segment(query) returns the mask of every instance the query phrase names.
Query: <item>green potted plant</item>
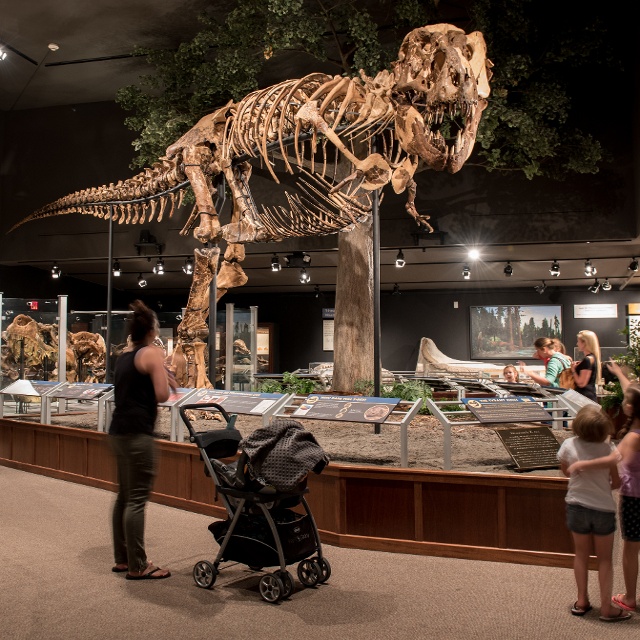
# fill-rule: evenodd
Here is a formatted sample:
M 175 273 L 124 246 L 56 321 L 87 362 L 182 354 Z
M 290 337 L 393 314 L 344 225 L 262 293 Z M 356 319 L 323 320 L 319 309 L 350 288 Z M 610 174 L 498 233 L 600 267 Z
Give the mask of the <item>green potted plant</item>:
M 619 331 L 620 334 L 626 336 L 627 347 L 626 352 L 612 357 L 627 373 L 630 379 L 637 380 L 640 376 L 640 326 L 635 326 L 631 328 L 627 327 Z M 625 419 L 621 412 L 621 407 L 624 394 L 619 381 L 615 380 L 604 385 L 604 391 L 607 393 L 601 399 L 601 404 L 603 408 L 611 417 L 614 421 Z

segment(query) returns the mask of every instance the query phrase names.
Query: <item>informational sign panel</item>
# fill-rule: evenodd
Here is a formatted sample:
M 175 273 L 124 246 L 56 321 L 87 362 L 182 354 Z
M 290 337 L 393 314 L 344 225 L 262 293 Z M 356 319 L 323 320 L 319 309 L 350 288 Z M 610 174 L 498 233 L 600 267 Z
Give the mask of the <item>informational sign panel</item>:
M 159 406 L 166 407 L 172 407 L 182 399 L 186 395 L 194 389 L 188 388 L 178 388 L 171 391 L 169 398 L 165 402 L 159 403 Z
M 334 320 L 329 320 L 325 319 L 323 322 L 323 351 L 334 351 Z
M 309 395 L 291 416 L 296 417 L 303 417 L 316 419 L 335 420 L 360 422 L 383 423 L 400 401 L 400 398 L 386 398 L 355 396 Z
M 83 400 L 90 400 L 95 399 L 108 390 L 112 388 L 112 385 L 108 384 L 93 383 L 72 383 L 55 392 L 55 397 L 60 398 Z
M 517 470 L 523 470 L 558 468 L 559 464 L 557 454 L 560 444 L 553 435 L 550 428 L 545 426 L 534 426 L 536 427 L 504 428 L 499 428 L 495 430 L 515 464 Z
M 574 306 L 574 318 L 618 318 L 617 304 L 578 304 Z
M 463 398 L 462 401 L 473 415 L 482 423 L 504 423 L 546 421 L 552 420 L 552 416 L 531 396 L 510 396 L 497 398 Z
M 273 404 L 283 397 L 283 394 L 271 393 L 247 392 L 230 391 L 215 389 L 202 389 L 188 399 L 188 404 L 209 404 L 213 403 L 221 405 L 228 413 L 253 414 L 261 415 L 273 406 Z
M 58 381 L 46 381 L 34 380 L 30 382 L 38 395 L 45 393 L 54 387 L 61 383 Z

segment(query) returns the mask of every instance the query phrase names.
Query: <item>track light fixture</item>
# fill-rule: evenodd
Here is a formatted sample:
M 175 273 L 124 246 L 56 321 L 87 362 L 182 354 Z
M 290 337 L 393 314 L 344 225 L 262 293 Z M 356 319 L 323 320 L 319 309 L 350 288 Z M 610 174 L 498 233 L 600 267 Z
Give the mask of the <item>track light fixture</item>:
M 471 271 L 468 265 L 464 264 L 462 272 L 462 275 L 465 280 L 469 280 L 471 277 Z
M 185 261 L 185 263 L 182 267 L 183 272 L 188 275 L 194 274 L 193 273 L 194 267 L 193 263 L 193 259 L 191 257 L 187 257 Z
M 406 262 L 402 251 L 401 248 L 398 252 L 395 263 L 395 266 L 400 268 L 405 266 Z
M 0 61 L 1 61 L 5 60 L 7 56 L 7 52 L 2 50 L 0 50 Z
M 552 263 L 551 267 L 549 270 L 550 275 L 553 277 L 559 277 L 560 275 L 560 266 L 557 260 L 553 259 L 555 260 Z
M 595 266 L 591 263 L 590 259 L 585 260 L 585 266 L 584 270 L 585 276 L 590 277 L 594 276 L 597 274 L 597 270 Z
M 286 267 L 291 267 L 304 268 L 310 266 L 311 260 L 311 256 L 305 252 L 300 251 L 294 252 L 292 254 L 284 256 L 284 262 Z
M 315 285 L 314 290 L 315 298 L 319 298 L 321 294 L 320 288 L 319 285 Z
M 112 271 L 112 275 L 115 277 L 120 277 L 121 275 L 121 271 L 120 264 L 118 260 L 115 260 L 113 264 Z
M 146 279 L 144 279 L 141 273 L 140 273 L 138 277 L 138 286 L 142 288 L 146 287 L 147 286 L 147 282 Z
M 470 260 L 474 261 L 479 259 L 480 257 L 480 253 L 478 249 L 474 248 L 469 250 L 468 255 L 469 260 Z
M 60 277 L 62 273 L 61 270 L 57 265 L 55 262 L 51 270 L 51 277 L 55 279 L 61 278 Z
M 311 275 L 307 272 L 306 268 L 302 268 L 300 271 L 299 279 L 300 283 L 304 284 L 308 284 L 311 280 Z
M 589 291 L 595 294 L 599 292 L 600 286 L 598 279 L 595 279 L 594 283 L 590 286 L 588 288 Z
M 507 264 L 504 268 L 504 275 L 507 277 L 511 277 L 513 274 L 513 268 L 510 262 L 507 262 Z
M 628 270 L 634 272 L 634 273 L 638 271 L 639 267 L 639 265 L 638 260 L 634 257 L 630 263 L 628 267 Z
M 612 288 L 612 286 L 607 277 L 604 282 L 601 285 L 601 289 L 604 291 L 610 291 Z
M 163 260 L 160 256 L 157 260 L 156 264 L 153 268 L 153 273 L 159 275 L 163 275 L 165 271 L 164 270 L 164 262 Z
M 541 284 L 534 287 L 535 291 L 540 294 L 543 294 L 545 291 L 547 287 L 547 286 L 544 280 L 542 280 Z
M 273 272 L 277 272 L 281 270 L 281 265 L 278 257 L 277 254 L 274 254 L 271 260 L 271 269 Z
M 392 295 L 399 295 L 401 294 L 399 285 L 396 283 L 393 288 Z

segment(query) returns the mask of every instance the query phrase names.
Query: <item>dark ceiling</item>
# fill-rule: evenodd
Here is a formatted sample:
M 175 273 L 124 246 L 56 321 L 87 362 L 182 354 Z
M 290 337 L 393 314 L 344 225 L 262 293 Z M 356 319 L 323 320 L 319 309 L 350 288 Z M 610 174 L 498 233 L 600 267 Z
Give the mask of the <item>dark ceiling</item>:
M 381 288 L 391 291 L 396 283 L 401 290 L 535 287 L 541 285 L 585 288 L 594 281 L 584 275 L 584 262 L 589 257 L 597 267 L 599 280 L 609 279 L 616 288 L 636 285 L 628 265 L 633 257 L 640 257 L 640 245 L 632 179 L 622 185 L 583 177 L 562 192 L 549 181 L 536 181 L 490 176 L 491 186 L 484 171 L 466 167 L 454 177 L 431 173 L 419 177 L 418 209 L 432 213 L 438 233 L 428 237 L 420 234 L 403 212 L 403 200 L 386 192 L 381 209 Z M 197 14 L 208 7 L 223 11 L 230 2 L 134 0 L 104 0 L 89 3 L 84 0 L 69 0 L 4 3 L 0 13 L 0 46 L 8 54 L 0 64 L 0 111 L 25 112 L 36 120 L 42 108 L 112 101 L 118 88 L 135 83 L 139 76 L 150 71 L 143 58 L 131 56 L 134 47 L 172 48 L 198 31 Z M 250 279 L 242 292 L 311 291 L 318 284 L 324 291 L 336 288 L 337 243 L 334 237 L 251 247 L 243 265 Z M 100 235 L 92 260 L 80 252 L 58 250 L 50 243 L 58 223 L 50 220 L 30 224 L 29 238 L 40 238 L 40 244 L 17 234 L 15 242 L 5 244 L 0 264 L 34 266 L 49 270 L 55 257 L 64 273 L 91 282 L 106 283 L 106 222 L 97 220 L 80 223 L 76 233 Z M 162 238 L 166 274 L 162 277 L 149 274 L 158 255 L 152 245 L 139 255 L 135 245 L 140 229 L 131 229 L 129 238 L 117 252 L 124 272 L 115 286 L 135 290 L 139 272 L 149 275 L 149 291 L 185 292 L 189 281 L 181 269 L 194 244 L 189 239 L 165 242 L 166 232 L 150 231 Z M 274 251 L 280 256 L 305 248 L 311 256 L 311 284 L 299 284 L 299 269 L 284 269 L 275 275 L 269 268 Z M 313 70 L 313 60 L 297 58 L 274 62 L 269 71 L 276 81 Z M 461 278 L 469 247 L 477 245 L 481 251 L 480 261 L 470 264 L 471 279 Z M 633 173 L 630 139 L 626 157 L 613 163 L 629 176 Z M 258 173 L 251 183 L 259 193 L 276 187 Z M 553 260 L 560 261 L 561 275 L 553 278 L 549 272 Z M 73 239 L 76 228 L 65 219 L 64 236 Z M 401 269 L 394 265 L 400 247 L 407 264 Z M 607 202 L 615 201 L 618 214 L 608 217 Z M 514 275 L 507 277 L 503 269 L 510 260 Z M 522 205 L 505 207 L 506 196 Z M 583 195 L 579 201 L 573 198 L 577 189 Z M 169 226 L 177 234 L 179 221 Z M 482 197 L 475 196 L 479 183 Z

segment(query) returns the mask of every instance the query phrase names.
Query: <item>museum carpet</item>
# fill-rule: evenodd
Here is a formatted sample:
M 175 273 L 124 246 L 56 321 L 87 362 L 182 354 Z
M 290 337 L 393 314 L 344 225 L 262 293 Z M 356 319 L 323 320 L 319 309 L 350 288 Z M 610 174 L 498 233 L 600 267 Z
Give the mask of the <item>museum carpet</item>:
M 321 639 L 379 640 L 425 638 L 446 639 L 627 639 L 640 637 L 640 613 L 627 622 L 608 624 L 599 621 L 597 607 L 582 619 L 570 615 L 569 609 L 576 597 L 572 570 L 568 569 L 430 557 L 323 547 L 334 572 L 326 585 L 306 590 L 297 583 L 292 597 L 273 606 L 262 601 L 257 588 L 259 575 L 238 564 L 223 569 L 212 591 L 196 587 L 191 574 L 194 563 L 204 558 L 212 561 L 218 548 L 207 528 L 212 518 L 152 503 L 147 510 L 147 548 L 151 561 L 173 571 L 171 579 L 133 582 L 111 572 L 110 511 L 114 493 L 0 466 L 0 546 L 3 566 L 0 575 L 0 637 L 7 640 L 129 639 L 174 638 L 235 640 L 248 638 L 306 640 Z M 623 589 L 618 540 L 616 544 L 614 594 Z M 597 573 L 590 572 L 591 603 L 598 605 Z

